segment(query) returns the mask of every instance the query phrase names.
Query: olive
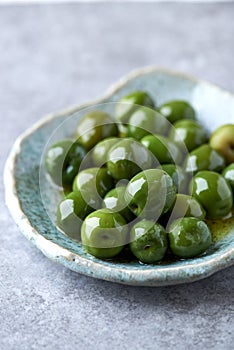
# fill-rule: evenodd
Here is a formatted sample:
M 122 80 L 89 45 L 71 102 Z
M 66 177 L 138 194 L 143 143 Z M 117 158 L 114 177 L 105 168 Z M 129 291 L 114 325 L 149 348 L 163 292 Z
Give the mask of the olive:
M 180 144 L 180 143 L 184 143 L 184 144 L 189 152 L 201 145 L 207 142 L 207 133 L 205 129 L 199 124 L 196 122 L 192 120 L 188 120 L 184 119 L 184 120 L 177 121 L 171 129 L 170 136 L 169 136 L 171 140 Z
M 164 136 L 158 135 L 154 134 L 156 135 L 149 135 L 142 138 L 141 142 L 145 147 L 149 149 L 160 164 L 171 163 L 180 164 L 182 159 L 182 154 L 180 149 L 178 145 Z
M 234 190 L 234 163 L 232 163 L 223 170 L 222 174 L 228 183 L 229 183 L 233 190 Z
M 163 227 L 159 224 L 149 220 L 143 219 L 135 224 L 132 228 L 130 234 L 130 247 L 131 251 L 141 262 L 146 263 L 154 263 L 158 261 L 162 260 L 167 250 L 168 244 L 167 235 Z
M 76 240 L 80 240 L 80 229 L 83 221 L 86 216 L 91 213 L 93 209 L 89 206 L 83 198 L 80 192 L 76 191 L 71 193 L 64 199 L 59 203 L 57 211 L 57 220 L 56 224 L 62 231 L 70 237 Z
M 111 138 L 108 138 L 96 144 L 96 146 L 94 147 L 92 152 L 93 164 L 98 167 L 104 166 L 107 160 L 107 155 L 111 147 L 118 142 L 119 142 L 119 138 L 115 137 Z
M 196 114 L 194 109 L 188 102 L 180 100 L 172 100 L 174 101 L 169 101 L 161 105 L 159 109 L 159 113 L 166 117 L 170 123 L 174 123 L 182 119 L 186 119 L 195 120 L 196 118 Z
M 128 136 L 131 137 L 135 138 L 136 140 L 140 140 L 145 136 L 151 134 L 159 134 L 166 135 L 168 132 L 170 125 L 166 119 L 166 118 L 161 115 L 157 112 L 151 109 L 145 107 L 141 107 L 136 110 L 131 116 L 129 120 L 128 129 Z
M 129 125 L 125 124 L 118 123 L 118 125 L 119 135 L 118 133 L 119 138 L 124 138 L 128 137 L 128 126 Z
M 110 173 L 113 177 L 118 180 L 123 179 L 129 179 L 133 177 L 137 173 L 143 170 L 151 167 L 152 163 L 152 156 L 146 147 L 145 147 L 139 142 L 131 138 L 122 139 L 109 150 L 107 157 L 107 166 Z
M 206 223 L 198 218 L 190 217 L 182 218 L 175 220 L 170 227 L 169 234 L 170 247 L 173 253 L 177 256 L 183 258 L 191 258 L 201 254 L 205 252 L 210 246 L 212 242 L 212 238 L 211 233 Z
M 170 175 L 172 179 L 175 186 L 177 192 L 179 192 L 184 193 L 186 190 L 188 178 L 187 174 L 184 171 L 180 166 L 173 164 L 163 164 L 161 167 L 161 169 L 165 171 L 168 175 Z
M 227 164 L 233 163 L 234 161 L 234 124 L 227 124 L 221 126 L 213 132 L 210 138 L 210 144 L 212 148 L 220 152 L 226 160 Z
M 207 170 L 219 172 L 220 171 L 225 167 L 225 160 L 223 156 L 219 153 L 211 148 L 209 144 L 205 144 L 201 146 L 200 146 L 194 150 L 186 157 L 184 165 L 186 172 L 191 173 L 196 173 L 202 170 Z
M 75 178 L 73 184 L 73 191 L 75 192 L 79 191 L 86 202 L 89 206 L 96 209 L 101 206 L 102 199 L 110 189 L 112 189 L 114 186 L 113 178 L 111 177 L 106 168 L 90 168 L 81 171 Z
M 64 187 L 71 185 L 73 180 L 77 173 L 79 169 L 81 163 L 86 154 L 86 151 L 80 143 L 69 140 L 63 140 L 56 143 L 49 148 L 46 154 L 45 161 L 46 169 L 54 183 L 59 186 Z
M 209 171 L 200 171 L 194 176 L 192 180 L 191 185 L 192 196 L 197 199 L 206 211 L 208 217 L 212 219 L 215 218 L 221 218 L 227 216 L 231 211 L 233 204 L 233 196 L 232 191 L 230 186 L 223 176 L 215 172 Z
M 133 220 L 135 216 L 134 215 L 128 207 L 124 197 L 126 189 L 126 186 L 118 186 L 107 193 L 103 201 L 103 207 L 106 208 L 110 209 L 113 211 L 118 212 L 129 222 Z
M 154 108 L 154 102 L 150 95 L 146 92 L 142 91 L 135 91 L 121 98 L 116 106 L 116 111 L 115 115 L 117 121 L 124 124 L 128 123 L 129 119 L 132 114 L 139 106 L 143 106 L 151 108 Z
M 176 192 L 174 184 L 171 177 L 167 173 L 160 169 L 149 169 L 139 173 L 131 179 L 127 186 L 125 194 L 125 200 L 133 213 L 138 216 L 149 219 L 157 220 L 161 215 L 165 213 L 170 209 L 174 202 L 176 197 Z
M 89 150 L 99 142 L 104 139 L 108 137 L 117 136 L 118 134 L 118 129 L 117 125 L 110 116 L 106 113 L 102 111 L 92 111 L 85 115 L 81 120 L 78 125 L 77 130 L 77 138 L 80 143 L 88 150 Z
M 100 209 L 94 212 L 87 216 L 82 225 L 81 230 L 81 237 L 83 246 L 86 251 L 94 256 L 98 258 L 105 259 L 111 258 L 115 256 L 120 253 L 126 243 L 127 238 L 128 230 L 125 219 L 118 213 L 105 208 L 106 209 Z
M 177 194 L 175 204 L 170 213 L 171 214 L 170 221 L 173 220 L 184 217 L 195 217 L 201 220 L 204 220 L 206 216 L 206 213 L 204 209 L 200 203 L 194 198 L 188 195 L 182 194 Z

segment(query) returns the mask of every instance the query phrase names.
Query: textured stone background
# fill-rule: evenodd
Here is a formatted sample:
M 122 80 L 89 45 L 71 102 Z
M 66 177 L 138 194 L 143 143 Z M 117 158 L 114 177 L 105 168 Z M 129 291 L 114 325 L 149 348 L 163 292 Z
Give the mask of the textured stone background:
M 234 48 L 233 44 L 234 30 L 233 18 L 234 4 L 173 4 L 108 3 L 104 4 L 48 5 L 0 7 L 0 118 L 2 127 L 0 160 L 1 172 L 8 152 L 15 138 L 23 131 L 47 113 L 91 99 L 101 94 L 112 83 L 136 67 L 152 64 L 160 65 L 190 73 L 218 84 L 234 92 Z M 233 279 L 234 267 L 221 272 L 208 279 L 193 284 L 161 288 L 134 288 L 96 280 L 76 274 L 48 260 L 20 234 L 3 203 L 3 185 L 1 180 L 0 186 L 1 194 L 0 212 L 1 224 L 0 263 L 0 350 L 46 349 L 50 350 L 139 349 L 233 349 L 234 335 L 234 284 Z

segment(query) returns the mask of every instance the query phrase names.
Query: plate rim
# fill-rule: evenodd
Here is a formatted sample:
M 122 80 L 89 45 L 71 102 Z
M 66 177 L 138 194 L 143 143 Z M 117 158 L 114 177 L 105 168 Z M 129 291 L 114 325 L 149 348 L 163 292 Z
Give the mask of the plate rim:
M 24 213 L 19 199 L 17 195 L 16 179 L 14 170 L 17 157 L 21 150 L 21 146 L 25 139 L 40 128 L 56 118 L 70 115 L 82 109 L 89 107 L 94 104 L 100 104 L 117 92 L 131 80 L 137 77 L 155 72 L 162 73 L 192 81 L 197 84 L 204 84 L 230 96 L 234 99 L 234 94 L 211 83 L 201 79 L 196 78 L 187 74 L 165 68 L 153 66 L 147 66 L 133 71 L 128 74 L 112 85 L 103 96 L 85 103 L 76 105 L 48 115 L 35 123 L 20 135 L 16 139 L 9 154 L 5 164 L 3 178 L 5 190 L 5 202 L 14 220 L 25 237 L 40 249 L 45 256 L 54 261 L 61 263 L 73 271 L 100 279 L 131 285 L 146 286 L 161 286 L 193 282 L 207 277 L 221 270 L 234 264 L 234 246 L 227 251 L 206 261 L 179 266 L 163 267 L 152 269 L 129 269 L 106 265 L 100 263 L 74 253 L 58 244 L 51 241 L 38 232 L 36 228 L 30 223 L 30 218 Z M 182 272 L 178 277 L 178 270 L 182 270 Z

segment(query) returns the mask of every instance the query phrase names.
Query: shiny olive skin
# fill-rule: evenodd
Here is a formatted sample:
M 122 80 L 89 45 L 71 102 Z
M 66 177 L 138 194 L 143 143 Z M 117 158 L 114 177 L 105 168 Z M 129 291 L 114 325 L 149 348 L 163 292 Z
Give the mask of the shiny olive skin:
M 229 183 L 233 190 L 234 190 L 234 163 L 232 163 L 223 170 L 222 174 L 228 183 Z
M 146 263 L 154 263 L 163 259 L 168 248 L 168 244 L 167 235 L 163 227 L 160 224 L 144 219 L 135 224 L 132 228 L 130 232 L 130 247 L 131 251 L 141 262 Z
M 218 218 L 222 218 L 228 215 L 231 211 L 233 204 L 233 197 L 232 190 L 230 186 L 223 176 L 215 172 L 209 171 L 199 171 L 193 178 L 191 182 L 191 188 L 192 196 L 197 199 L 206 211 L 208 217 L 212 219 Z
M 192 151 L 187 157 L 184 164 L 184 168 L 186 172 L 190 173 L 194 173 L 194 174 L 202 170 L 208 170 L 218 172 L 222 171 L 225 166 L 225 160 L 223 156 L 219 153 L 211 148 L 209 144 L 205 144 L 201 146 Z
M 110 116 L 106 113 L 102 111 L 92 111 L 85 115 L 81 120 L 78 125 L 77 130 L 77 139 L 88 151 L 99 142 L 107 137 L 118 136 L 118 129 L 117 125 Z
M 139 106 L 143 106 L 151 108 L 155 108 L 154 102 L 150 95 L 146 92 L 142 91 L 135 91 L 125 96 L 119 100 L 117 106 L 116 104 L 116 109 L 115 116 L 117 121 L 124 124 L 128 123 L 129 119 L 132 114 Z
M 120 138 L 124 138 L 128 137 L 128 124 L 124 124 L 118 123 L 118 131 L 119 129 L 118 137 Z
M 119 143 L 119 138 L 115 137 L 111 138 L 108 138 L 102 141 L 101 141 L 97 144 L 95 146 L 92 151 L 92 157 L 94 166 L 99 167 L 104 166 L 107 160 L 107 155 L 111 147 L 117 143 L 118 141 Z
M 137 140 L 141 140 L 145 136 L 151 134 L 157 134 L 164 135 L 168 134 L 168 132 L 170 125 L 166 119 L 166 118 L 161 115 L 157 112 L 151 109 L 145 107 L 141 107 L 136 110 L 131 116 L 129 120 L 128 129 L 128 136 L 136 139 Z
M 118 180 L 123 179 L 131 179 L 134 175 L 142 170 L 150 168 L 152 164 L 152 156 L 148 149 L 141 144 L 141 143 L 137 141 L 132 138 L 126 138 L 122 139 L 109 150 L 107 157 L 107 167 L 110 173 L 114 178 Z
M 125 219 L 118 213 L 105 208 L 106 209 L 100 209 L 94 212 L 87 216 L 82 225 L 81 230 L 81 237 L 83 246 L 86 251 L 94 256 L 98 258 L 105 259 L 111 258 L 115 256 L 120 253 L 126 243 L 127 238 L 128 230 Z
M 171 129 L 169 137 L 172 141 L 179 143 L 184 143 L 184 144 L 189 152 L 201 145 L 207 142 L 207 133 L 205 129 L 198 123 L 192 120 L 188 120 L 184 119 L 184 120 L 177 121 Z
M 206 212 L 200 203 L 194 198 L 192 196 L 178 193 L 176 196 L 176 199 L 174 205 L 167 213 L 160 218 L 160 222 L 166 229 L 167 231 L 171 224 L 171 223 L 177 219 L 184 217 L 195 217 L 201 220 L 204 220 L 206 216 Z
M 139 173 L 131 179 L 126 188 L 125 197 L 125 201 L 127 202 L 130 209 L 135 215 L 144 218 L 156 220 L 170 209 L 174 202 L 176 197 L 176 192 L 174 184 L 171 177 L 167 173 L 160 169 L 149 169 Z
M 169 234 L 170 247 L 173 253 L 177 256 L 183 258 L 191 258 L 201 254 L 205 252 L 210 246 L 212 242 L 212 238 L 211 233 L 208 227 L 205 222 L 197 218 L 191 217 L 187 217 L 175 220 L 170 227 Z
M 182 154 L 180 149 L 177 144 L 165 137 L 161 135 L 157 135 L 155 134 L 153 135 L 149 135 L 142 138 L 141 142 L 144 146 L 150 150 L 158 162 L 161 164 L 171 163 L 180 164 L 182 159 Z
M 85 217 L 93 211 L 93 210 L 85 201 L 79 191 L 75 191 L 77 192 L 72 192 L 64 199 L 59 203 L 57 211 L 57 220 L 56 224 L 62 231 L 70 237 L 76 240 L 80 240 L 80 229 L 82 224 Z
M 161 167 L 161 169 L 165 171 L 168 175 L 170 175 L 176 188 L 176 191 L 184 193 L 186 191 L 186 187 L 188 179 L 187 175 L 181 167 L 177 165 L 173 164 L 163 164 Z
M 211 147 L 221 153 L 226 160 L 227 165 L 233 163 L 234 161 L 234 124 L 225 124 L 216 129 L 211 135 L 210 139 L 210 143 Z
M 112 189 L 114 186 L 113 178 L 111 177 L 106 168 L 96 168 L 92 168 L 86 169 L 78 173 L 74 180 L 73 185 L 73 192 L 79 191 L 88 205 L 96 209 L 100 208 L 102 199 L 110 189 Z
M 167 120 L 171 123 L 174 123 L 182 119 L 196 120 L 196 114 L 194 109 L 188 102 L 180 100 L 172 100 L 174 101 L 169 101 L 160 106 L 159 111 L 160 115 L 161 114 L 168 119 Z
M 46 154 L 45 163 L 47 171 L 55 184 L 62 187 L 63 186 L 65 187 L 71 185 L 73 180 L 77 173 L 79 169 L 81 163 L 86 154 L 86 150 L 84 148 L 80 143 L 69 140 L 63 140 L 56 143 L 49 148 Z
M 118 186 L 107 193 L 103 200 L 103 207 L 106 208 L 110 209 L 115 212 L 119 212 L 126 220 L 128 222 L 132 221 L 135 217 L 135 216 L 128 207 L 124 197 L 126 189 L 126 186 Z
M 170 221 L 173 220 L 184 217 L 195 217 L 201 220 L 204 220 L 206 216 L 206 212 L 202 206 L 198 201 L 198 200 L 188 195 L 182 194 L 177 194 L 175 204 L 171 211 L 171 216 Z

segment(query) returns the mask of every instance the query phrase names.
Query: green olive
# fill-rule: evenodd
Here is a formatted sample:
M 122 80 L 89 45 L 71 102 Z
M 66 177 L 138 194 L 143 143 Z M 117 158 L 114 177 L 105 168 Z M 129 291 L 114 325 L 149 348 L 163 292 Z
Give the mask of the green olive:
M 115 115 L 117 121 L 124 124 L 128 123 L 129 119 L 132 114 L 139 106 L 143 106 L 151 108 L 154 108 L 154 102 L 150 95 L 146 92 L 142 91 L 135 91 L 121 98 L 116 106 L 116 111 Z
M 128 126 L 129 125 L 125 124 L 118 123 L 118 125 L 119 135 L 118 133 L 119 138 L 124 138 L 128 137 Z
M 184 164 L 184 167 L 187 173 L 196 173 L 202 170 L 207 170 L 219 172 L 220 171 L 225 167 L 225 160 L 223 156 L 219 153 L 211 148 L 209 144 L 205 144 L 201 146 L 192 151 L 187 157 Z
M 182 119 L 186 119 L 195 120 L 196 118 L 196 114 L 194 109 L 188 102 L 180 100 L 175 100 L 167 102 L 160 106 L 159 111 L 160 114 L 167 118 L 170 123 L 174 123 Z
M 134 215 L 128 207 L 124 197 L 126 189 L 126 186 L 118 186 L 107 193 L 103 201 L 103 207 L 106 208 L 110 209 L 113 211 L 118 212 L 129 222 L 133 220 L 135 216 Z
M 141 262 L 146 263 L 154 263 L 158 261 L 162 260 L 167 250 L 168 244 L 167 235 L 163 227 L 157 223 L 144 219 L 134 225 L 131 230 L 130 235 L 130 248 L 132 252 Z
M 209 171 L 200 171 L 194 176 L 192 180 L 191 185 L 192 196 L 197 199 L 206 211 L 208 217 L 212 219 L 218 218 L 222 218 L 230 214 L 233 204 L 233 196 L 232 191 L 230 186 L 223 176 L 215 172 Z
M 149 169 L 139 173 L 131 179 L 127 186 L 125 194 L 125 200 L 133 213 L 138 216 L 149 219 L 156 220 L 170 209 L 174 202 L 176 197 L 176 192 L 174 184 L 171 177 L 167 173 L 160 169 Z
M 73 239 L 78 240 L 80 239 L 80 229 L 83 221 L 86 216 L 92 212 L 92 209 L 86 202 L 79 191 L 71 193 L 64 199 L 59 203 L 57 211 L 57 226 L 66 234 Z
M 98 258 L 105 259 L 111 258 L 115 256 L 120 253 L 126 243 L 128 230 L 125 219 L 118 213 L 105 208 L 106 209 L 100 209 L 94 212 L 87 216 L 82 225 L 81 230 L 81 237 L 83 246 L 86 251 L 94 256 Z
M 107 155 L 111 147 L 121 140 L 120 139 L 116 137 L 112 137 L 114 138 L 108 138 L 96 144 L 96 145 L 93 149 L 92 154 L 93 164 L 98 167 L 100 167 L 106 164 L 107 159 Z
M 182 194 L 177 194 L 175 204 L 171 212 L 171 220 L 175 220 L 179 218 L 186 217 L 195 217 L 201 220 L 204 220 L 206 216 L 206 213 L 204 209 L 200 203 L 194 198 L 188 195 Z
M 233 163 L 234 161 L 234 124 L 227 124 L 221 126 L 213 132 L 210 138 L 210 143 L 211 147 L 221 153 L 226 160 L 227 164 Z
M 77 138 L 80 143 L 88 150 L 89 150 L 99 142 L 104 139 L 108 137 L 117 136 L 118 134 L 118 128 L 116 124 L 110 116 L 106 113 L 102 111 L 92 111 L 85 115 L 81 120 L 78 125 L 77 130 Z
M 210 246 L 212 242 L 212 238 L 211 233 L 208 227 L 205 222 L 193 217 L 187 217 L 185 218 L 181 218 L 174 221 L 170 228 L 169 233 L 170 247 L 173 253 L 177 256 L 183 258 L 191 258 L 201 254 L 205 252 Z
M 123 179 L 129 179 L 133 177 L 137 173 L 143 170 L 151 167 L 152 163 L 152 156 L 146 147 L 145 147 L 139 142 L 131 138 L 122 139 L 109 150 L 107 157 L 107 166 L 110 173 L 113 177 L 118 180 Z
M 159 163 L 160 164 L 171 163 L 180 164 L 182 159 L 182 153 L 178 145 L 164 136 L 158 135 L 154 134 L 156 135 L 149 135 L 142 138 L 141 142 L 144 146 L 150 150 L 156 159 Z
M 229 183 L 233 190 L 234 190 L 234 163 L 232 163 L 223 170 L 222 174 L 228 183 Z
M 182 193 L 184 193 L 186 190 L 188 178 L 187 174 L 184 171 L 180 166 L 173 164 L 163 164 L 161 167 L 161 169 L 165 171 L 168 175 L 170 175 L 176 188 L 176 191 Z
M 188 151 L 191 151 L 201 145 L 207 142 L 207 133 L 205 129 L 199 124 L 196 122 L 192 120 L 188 120 L 184 119 L 184 120 L 177 121 L 171 129 L 170 135 L 170 139 L 175 142 L 179 143 L 184 143 Z
M 114 187 L 113 179 L 108 172 L 106 168 L 89 168 L 91 169 L 86 169 L 78 173 L 74 180 L 73 185 L 73 191 L 75 192 L 79 191 L 83 197 L 86 203 L 91 207 L 97 209 L 101 206 L 102 199 L 110 189 Z
M 172 222 L 179 218 L 186 217 L 195 217 L 201 220 L 204 220 L 206 216 L 206 212 L 200 203 L 194 198 L 189 195 L 181 194 L 177 193 L 175 203 L 167 213 L 160 218 L 160 223 L 168 230 Z
M 151 109 L 145 107 L 141 107 L 136 110 L 131 116 L 129 120 L 128 129 L 128 136 L 131 137 L 135 138 L 136 140 L 140 140 L 145 136 L 151 134 L 160 134 L 165 135 L 167 134 L 170 127 L 170 125 L 166 119 L 166 118 L 161 115 L 157 112 Z
M 70 186 L 79 169 L 81 163 L 83 159 L 86 155 L 86 151 L 80 143 L 69 140 L 63 140 L 56 143 L 49 148 L 46 154 L 45 163 L 47 171 L 55 184 L 62 187 Z

